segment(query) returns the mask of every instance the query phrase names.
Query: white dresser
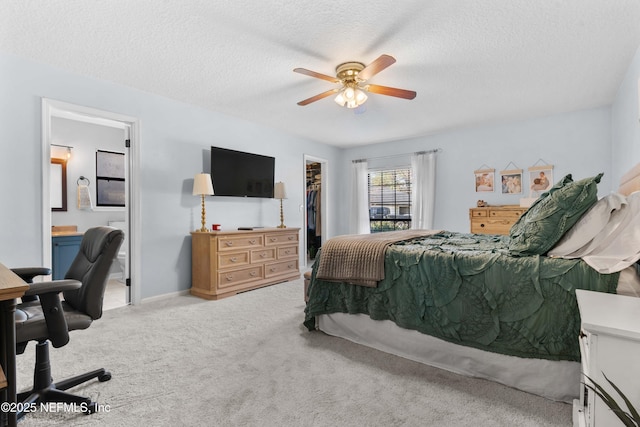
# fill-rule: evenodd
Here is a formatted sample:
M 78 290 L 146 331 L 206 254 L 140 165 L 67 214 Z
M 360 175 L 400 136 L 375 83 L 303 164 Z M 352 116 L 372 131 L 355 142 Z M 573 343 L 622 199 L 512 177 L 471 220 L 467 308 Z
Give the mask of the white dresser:
M 581 317 L 580 345 L 582 373 L 593 379 L 613 396 L 619 397 L 603 376 L 603 372 L 629 398 L 636 408 L 640 408 L 640 298 L 582 290 L 575 290 Z M 614 427 L 623 425 L 617 417 L 599 397 L 581 383 L 580 388 L 580 398 L 575 400 L 573 406 L 573 420 L 574 426 Z M 626 406 L 622 401 L 621 405 L 626 411 Z M 583 375 L 582 381 L 586 381 Z

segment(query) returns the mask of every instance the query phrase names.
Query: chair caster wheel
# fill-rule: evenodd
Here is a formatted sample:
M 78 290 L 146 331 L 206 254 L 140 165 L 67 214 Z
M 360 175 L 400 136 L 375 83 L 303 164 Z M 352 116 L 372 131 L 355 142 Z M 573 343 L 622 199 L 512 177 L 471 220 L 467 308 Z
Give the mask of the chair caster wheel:
M 109 372 L 105 372 L 105 373 L 99 376 L 98 378 L 99 382 L 103 382 L 108 381 L 111 379 L 111 373 Z

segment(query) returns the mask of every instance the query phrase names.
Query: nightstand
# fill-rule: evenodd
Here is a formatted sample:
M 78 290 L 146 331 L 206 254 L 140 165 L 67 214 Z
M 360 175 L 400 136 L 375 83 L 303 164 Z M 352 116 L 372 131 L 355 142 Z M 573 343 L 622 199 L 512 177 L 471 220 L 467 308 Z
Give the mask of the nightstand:
M 583 290 L 575 290 L 581 317 L 580 345 L 582 374 L 579 399 L 573 401 L 573 426 L 623 426 L 619 420 L 602 400 L 583 384 L 586 374 L 614 396 L 618 396 L 604 377 L 603 373 L 625 394 L 636 407 L 640 406 L 640 364 L 638 360 L 640 353 L 640 298 Z M 627 406 L 621 403 L 625 410 Z

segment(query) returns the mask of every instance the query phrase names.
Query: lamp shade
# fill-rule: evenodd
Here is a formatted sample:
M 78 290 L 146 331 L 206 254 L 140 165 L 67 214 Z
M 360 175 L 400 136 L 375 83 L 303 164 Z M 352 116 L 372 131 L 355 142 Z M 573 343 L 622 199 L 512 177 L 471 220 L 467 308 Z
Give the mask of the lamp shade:
M 284 182 L 278 182 L 275 184 L 274 191 L 274 198 L 279 199 L 287 199 L 285 186 Z
M 210 174 L 205 173 L 195 174 L 193 189 L 193 195 L 213 195 L 214 193 L 212 182 Z

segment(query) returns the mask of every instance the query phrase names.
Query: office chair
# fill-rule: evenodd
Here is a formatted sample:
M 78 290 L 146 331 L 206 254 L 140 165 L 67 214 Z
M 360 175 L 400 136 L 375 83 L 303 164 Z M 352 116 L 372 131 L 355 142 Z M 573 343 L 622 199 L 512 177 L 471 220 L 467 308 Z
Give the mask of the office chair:
M 92 322 L 102 316 L 102 304 L 110 267 L 124 238 L 124 231 L 110 227 L 103 226 L 90 229 L 86 231 L 81 242 L 80 249 L 63 280 L 33 283 L 32 279 L 38 274 L 50 274 L 50 270 L 43 268 L 18 268 L 12 270 L 30 285 L 25 294 L 27 299 L 16 306 L 16 353 L 22 355 L 29 341 L 37 341 L 33 389 L 18 394 L 18 401 L 24 403 L 27 408 L 33 403 L 56 402 L 75 403 L 79 409 L 87 413 L 95 412 L 96 404 L 91 399 L 66 392 L 70 388 L 95 378 L 102 382 L 110 380 L 112 375 L 103 368 L 54 383 L 51 374 L 49 354 L 49 342 L 56 348 L 66 345 L 69 341 L 69 331 L 88 328 Z M 37 300 L 29 300 L 29 296 L 37 296 Z M 19 420 L 24 414 L 23 412 L 16 415 Z M 65 300 L 60 300 L 60 291 L 63 295 Z

